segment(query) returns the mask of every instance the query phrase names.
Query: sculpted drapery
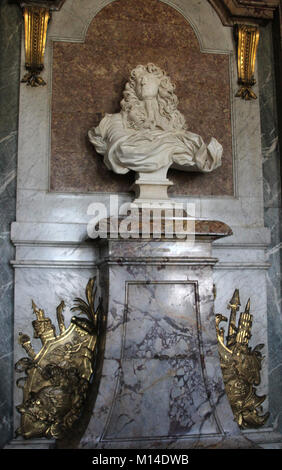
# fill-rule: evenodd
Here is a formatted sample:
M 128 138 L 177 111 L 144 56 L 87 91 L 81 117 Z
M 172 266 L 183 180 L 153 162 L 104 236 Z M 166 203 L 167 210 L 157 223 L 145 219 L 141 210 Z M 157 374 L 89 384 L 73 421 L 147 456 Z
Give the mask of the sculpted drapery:
M 152 173 L 161 169 L 172 167 L 179 170 L 188 171 L 211 172 L 221 165 L 223 149 L 214 137 L 207 146 L 199 135 L 187 131 L 184 116 L 177 110 L 178 100 L 174 92 L 174 86 L 165 72 L 153 64 L 148 64 L 145 66 L 139 65 L 131 72 L 130 79 L 125 88 L 121 105 L 121 112 L 116 114 L 106 114 L 97 127 L 90 130 L 88 135 L 97 152 L 103 155 L 105 165 L 116 173 L 124 174 L 131 170 L 141 173 Z

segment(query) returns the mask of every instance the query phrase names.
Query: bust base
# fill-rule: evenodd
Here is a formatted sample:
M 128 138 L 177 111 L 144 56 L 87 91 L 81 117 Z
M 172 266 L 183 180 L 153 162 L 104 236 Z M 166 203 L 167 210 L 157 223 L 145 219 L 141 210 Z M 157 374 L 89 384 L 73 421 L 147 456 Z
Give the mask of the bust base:
M 141 207 L 145 205 L 150 207 L 154 207 L 167 206 L 173 208 L 175 204 L 168 196 L 168 188 L 174 183 L 167 179 L 163 180 L 139 178 L 135 182 L 130 188 L 130 190 L 135 191 L 136 198 L 133 202 L 134 207 Z

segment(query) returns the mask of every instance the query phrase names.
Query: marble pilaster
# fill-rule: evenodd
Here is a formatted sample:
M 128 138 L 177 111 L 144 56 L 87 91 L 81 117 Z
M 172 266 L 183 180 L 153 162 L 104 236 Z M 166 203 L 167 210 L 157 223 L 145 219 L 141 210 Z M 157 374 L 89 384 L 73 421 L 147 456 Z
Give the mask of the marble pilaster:
M 269 400 L 269 410 L 271 414 L 270 422 L 281 432 L 282 428 L 281 406 L 282 372 L 282 339 L 281 294 L 281 235 L 282 231 L 281 220 L 281 201 L 280 168 L 278 140 L 278 130 L 274 68 L 273 43 L 271 23 L 261 30 L 260 45 L 258 51 L 258 68 L 260 87 L 261 138 L 262 142 L 263 170 L 264 204 L 264 225 L 269 228 L 271 233 L 271 240 L 267 250 L 268 261 L 271 265 L 267 274 L 267 300 L 268 322 L 269 364 L 269 385 L 270 389 Z

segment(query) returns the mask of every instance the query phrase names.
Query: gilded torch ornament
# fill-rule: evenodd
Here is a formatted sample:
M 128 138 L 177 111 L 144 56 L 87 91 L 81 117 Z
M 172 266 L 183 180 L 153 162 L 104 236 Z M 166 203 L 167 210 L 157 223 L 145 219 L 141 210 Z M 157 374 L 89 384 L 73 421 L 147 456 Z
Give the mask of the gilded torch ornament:
M 239 311 L 240 305 L 239 290 L 235 289 L 233 296 L 228 305 L 228 307 L 231 311 L 230 319 L 229 323 L 227 339 L 227 347 L 232 347 L 235 342 L 236 338 L 237 331 L 236 322 L 236 316 L 238 309 Z
M 250 298 L 247 303 L 244 312 L 241 313 L 237 324 L 236 319 L 236 315 L 240 305 L 239 290 L 236 289 L 228 306 L 231 310 L 228 331 L 225 345 L 224 338 L 225 336 L 223 328 L 218 328 L 221 322 L 227 322 L 227 318 L 220 314 L 216 315 L 216 327 L 221 367 L 226 391 L 235 419 L 241 429 L 254 428 L 259 428 L 268 420 L 269 413 L 262 414 L 262 404 L 265 400 L 266 396 L 257 396 L 255 387 L 259 385 L 261 381 L 260 374 L 263 357 L 260 351 L 264 345 L 260 344 L 253 349 L 249 347 L 253 317 L 250 313 Z
M 44 56 L 47 33 L 47 29 L 50 18 L 49 8 L 38 6 L 27 6 L 23 8 L 25 38 L 25 66 L 28 71 L 23 78 L 22 81 L 33 87 L 43 85 L 47 84 L 39 75 L 44 67 Z
M 38 437 L 61 439 L 67 435 L 81 416 L 82 410 L 87 398 L 90 384 L 95 374 L 94 366 L 98 351 L 98 340 L 102 309 L 100 300 L 96 309 L 94 306 L 96 295 L 95 277 L 88 281 L 86 289 L 86 301 L 79 298 L 75 299 L 75 305 L 71 310 L 79 312 L 83 317 L 72 317 L 70 326 L 66 329 L 62 312 L 65 307 L 63 300 L 57 308 L 57 319 L 60 332 L 58 336 L 50 318 L 46 317 L 44 311 L 37 307 L 33 301 L 32 306 L 36 319 L 32 323 L 34 331 L 34 337 L 41 339 L 42 347 L 37 355 L 33 349 L 29 336 L 21 333 L 19 335 L 19 342 L 29 356 L 19 360 L 15 366 L 17 372 L 25 372 L 26 376 L 18 379 L 17 384 L 23 391 L 23 403 L 16 408 L 21 415 L 21 424 L 15 433 L 27 439 Z
M 250 25 L 240 24 L 235 26 L 235 37 L 237 41 L 237 52 L 238 74 L 238 81 L 240 88 L 235 97 L 240 97 L 245 100 L 257 99 L 257 97 L 252 88 L 255 85 L 256 81 L 254 77 L 256 56 L 259 39 L 259 27 Z

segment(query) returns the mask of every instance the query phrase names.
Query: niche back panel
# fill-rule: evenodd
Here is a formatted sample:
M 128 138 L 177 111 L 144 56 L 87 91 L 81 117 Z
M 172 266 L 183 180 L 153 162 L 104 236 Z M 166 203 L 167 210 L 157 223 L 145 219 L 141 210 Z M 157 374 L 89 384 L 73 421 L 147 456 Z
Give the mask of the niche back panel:
M 213 135 L 224 147 L 223 165 L 211 174 L 187 173 L 170 169 L 168 177 L 176 184 L 170 191 L 173 195 L 233 196 L 232 138 L 230 90 L 229 54 L 201 52 L 199 42 L 192 27 L 184 17 L 172 7 L 158 0 L 118 0 L 107 5 L 95 16 L 90 25 L 84 43 L 53 42 L 52 96 L 50 184 L 50 191 L 76 193 L 99 192 L 128 192 L 134 178 L 134 174 L 118 175 L 106 169 L 102 158 L 88 141 L 87 133 L 90 128 L 98 124 L 105 113 L 119 113 L 123 90 L 131 70 L 137 65 L 152 62 L 164 69 L 176 85 L 175 92 L 179 99 L 179 108 L 186 118 L 188 129 L 201 135 L 207 143 Z

